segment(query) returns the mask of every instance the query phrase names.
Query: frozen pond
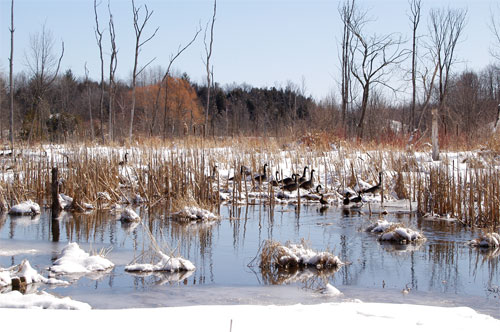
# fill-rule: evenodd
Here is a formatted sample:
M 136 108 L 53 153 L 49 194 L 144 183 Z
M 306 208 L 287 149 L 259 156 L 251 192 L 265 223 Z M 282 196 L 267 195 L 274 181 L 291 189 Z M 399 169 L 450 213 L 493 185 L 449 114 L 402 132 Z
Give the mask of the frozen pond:
M 257 205 L 240 207 L 220 206 L 222 219 L 212 224 L 186 224 L 163 219 L 161 211 L 149 212 L 140 208 L 136 209 L 159 243 L 193 262 L 197 270 L 186 274 L 161 273 L 146 275 L 126 273 L 123 268 L 149 246 L 149 239 L 141 226 L 129 230 L 118 220 L 119 216 L 108 213 L 95 213 L 88 215 L 66 215 L 57 223 L 52 223 L 49 213 L 42 214 L 39 219 L 0 217 L 0 266 L 7 267 L 16 264 L 27 258 L 35 269 L 45 275 L 60 251 L 69 241 L 76 242 L 86 251 L 113 247 L 108 257 L 116 266 L 111 272 L 74 278 L 71 286 L 54 288 L 38 284 L 38 289 L 88 303 L 94 308 L 117 308 L 173 306 L 208 304 L 278 304 L 313 303 L 359 299 L 365 301 L 472 307 L 480 312 L 500 318 L 500 279 L 499 254 L 491 258 L 491 252 L 482 252 L 465 244 L 478 234 L 459 225 L 442 222 L 421 221 L 407 215 L 387 215 L 386 220 L 403 222 L 423 231 L 428 241 L 418 246 L 399 246 L 378 243 L 376 235 L 363 232 L 364 227 L 379 217 L 354 213 L 346 214 L 335 206 L 324 210 L 316 206 L 277 206 L 272 209 L 266 206 Z M 263 241 L 271 238 L 278 241 L 298 243 L 304 238 L 313 249 L 329 249 L 343 260 L 351 263 L 328 277 L 328 281 L 344 293 L 344 297 L 332 299 L 314 290 L 320 278 L 274 284 L 261 274 L 257 262 L 250 266 Z M 408 295 L 401 292 L 405 287 L 412 288 Z

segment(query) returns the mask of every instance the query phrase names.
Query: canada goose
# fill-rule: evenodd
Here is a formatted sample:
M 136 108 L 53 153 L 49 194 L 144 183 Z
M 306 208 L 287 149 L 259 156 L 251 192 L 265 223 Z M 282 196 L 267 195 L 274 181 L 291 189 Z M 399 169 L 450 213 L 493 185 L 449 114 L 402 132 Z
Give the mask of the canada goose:
M 324 196 L 321 192 L 320 197 L 321 195 L 320 199 L 320 203 L 323 205 L 328 205 L 329 203 L 324 197 Z
M 351 204 L 352 203 L 356 204 L 358 203 L 362 203 L 362 199 L 359 193 L 358 192 L 358 196 L 353 198 L 350 198 L 352 194 L 349 192 L 347 192 L 344 197 L 343 204 L 346 206 Z
M 119 164 L 121 166 L 123 166 L 127 164 L 128 160 L 127 155 L 128 157 L 128 152 L 126 152 L 124 156 L 124 160 L 120 161 Z
M 298 189 L 300 185 L 299 185 L 297 176 L 296 178 L 295 176 L 295 182 L 291 183 L 292 184 L 285 185 L 282 187 L 280 188 L 286 191 L 292 192 Z
M 251 174 L 251 173 L 246 166 L 242 165 L 240 167 L 240 175 L 241 177 L 245 176 L 250 176 Z M 228 178 L 229 181 L 233 181 L 235 177 L 235 176 Z
M 277 186 L 281 183 L 283 182 L 279 180 L 279 173 L 280 172 L 276 171 L 276 176 L 274 180 L 270 182 L 271 185 L 276 187 Z
M 308 168 L 308 166 L 305 166 L 304 169 L 302 177 L 300 177 L 298 181 L 299 183 L 300 184 L 301 184 L 307 180 L 306 175 L 306 171 Z
M 306 181 L 305 181 L 300 184 L 300 188 L 302 188 L 308 190 L 309 190 L 314 187 L 314 178 L 313 178 L 315 170 L 313 169 L 311 170 L 310 179 Z
M 295 178 L 301 175 L 295 173 L 290 177 L 286 178 L 281 181 L 283 183 L 281 184 L 287 185 L 291 184 L 295 182 Z
M 380 191 L 382 187 L 382 172 L 379 172 L 379 183 L 374 186 L 367 189 L 361 190 L 361 193 L 370 193 L 374 194 Z
M 320 191 L 321 188 L 322 190 L 322 185 L 318 184 L 316 187 L 316 193 L 321 194 Z
M 268 163 L 264 164 L 264 173 L 256 176 L 254 178 L 255 181 L 261 183 L 267 180 L 267 169 Z

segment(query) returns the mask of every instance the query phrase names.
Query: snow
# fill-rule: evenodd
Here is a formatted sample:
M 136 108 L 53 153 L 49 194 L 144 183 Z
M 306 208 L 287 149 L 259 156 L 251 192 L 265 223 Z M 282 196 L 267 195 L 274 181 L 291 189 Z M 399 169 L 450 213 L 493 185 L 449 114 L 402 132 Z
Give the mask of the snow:
M 9 210 L 9 214 L 12 215 L 33 215 L 40 214 L 40 206 L 36 203 L 30 200 L 28 200 L 16 205 L 15 205 Z
M 327 284 L 325 288 L 322 292 L 322 294 L 328 295 L 334 297 L 340 296 L 344 294 L 343 293 L 331 284 Z
M 53 266 L 49 268 L 52 272 L 60 274 L 87 273 L 102 271 L 105 271 L 115 266 L 111 261 L 99 255 L 90 255 L 80 248 L 77 243 L 69 243 L 69 244 L 62 249 L 60 257 L 55 261 Z
M 138 222 L 141 220 L 140 217 L 133 209 L 129 208 L 125 208 L 121 214 L 120 220 L 123 222 Z
M 381 233 L 387 230 L 393 223 L 387 221 L 382 219 L 383 220 L 378 220 L 378 221 L 372 224 L 365 229 L 366 232 L 377 233 Z
M 163 271 L 170 272 L 187 271 L 191 271 L 195 270 L 194 264 L 188 260 L 180 257 L 171 257 L 159 251 L 158 254 L 162 259 L 156 264 L 138 263 L 134 264 L 130 264 L 125 267 L 125 271 L 132 272 L 156 272 Z
M 500 247 L 500 234 L 493 232 L 491 233 L 487 233 L 476 239 L 469 241 L 468 245 L 472 246 L 486 248 L 495 248 Z
M 183 209 L 177 212 L 173 213 L 174 216 L 179 218 L 183 218 L 193 220 L 200 220 L 204 221 L 211 220 L 215 220 L 219 219 L 219 217 L 207 210 L 198 207 L 192 206 L 185 206 Z
M 402 304 L 365 303 L 358 301 L 351 302 L 329 303 L 310 305 L 239 305 L 235 306 L 219 305 L 172 307 L 141 309 L 62 311 L 50 310 L 36 310 L 28 312 L 30 320 L 26 318 L 27 311 L 16 309 L 0 309 L 0 316 L 10 318 L 3 321 L 2 326 L 8 328 L 19 327 L 19 322 L 22 322 L 22 330 L 27 331 L 39 330 L 41 326 L 49 326 L 52 332 L 65 331 L 69 328 L 73 331 L 88 331 L 94 327 L 104 331 L 152 331 L 158 329 L 159 319 L 168 321 L 168 330 L 213 332 L 218 331 L 253 332 L 262 330 L 267 331 L 318 331 L 344 329 L 356 331 L 387 331 L 393 329 L 403 329 L 407 331 L 469 331 L 484 330 L 497 331 L 500 327 L 500 321 L 489 316 L 480 314 L 469 308 L 463 307 L 449 308 Z M 47 305 L 56 306 L 54 298 L 43 297 L 37 307 Z M 27 306 L 35 307 L 30 297 L 26 297 Z M 1 294 L 0 303 L 8 302 Z M 11 298 L 20 297 L 19 293 L 6 297 Z M 82 305 L 81 309 L 89 309 Z M 76 322 L 89 322 L 83 324 Z
M 398 227 L 394 229 L 389 228 L 379 237 L 378 241 L 384 241 L 402 243 L 409 243 L 419 241 L 426 239 L 420 233 L 409 228 Z
M 82 302 L 72 300 L 68 297 L 59 298 L 53 295 L 43 292 L 31 294 L 26 294 L 24 295 L 17 291 L 13 291 L 4 294 L 0 294 L 0 308 L 13 308 L 36 309 L 60 309 L 83 310 L 87 310 L 91 309 L 91 306 Z M 9 321 L 14 322 L 21 325 L 22 330 L 27 331 L 23 325 L 28 321 L 32 321 L 33 317 L 32 314 L 36 312 L 47 313 L 49 311 L 29 311 L 29 319 L 24 318 L 20 318 L 16 320 L 12 320 L 10 314 L 16 312 L 16 310 L 1 309 L 2 317 L 6 317 L 9 315 Z M 24 313 L 25 316 L 28 312 L 24 310 L 17 310 L 18 313 Z M 3 319 L 2 325 L 5 326 L 9 322 Z M 51 330 L 58 324 L 50 324 Z
M 36 270 L 32 268 L 28 260 L 25 259 L 18 265 L 13 266 L 7 269 L 0 269 L 0 287 L 7 286 L 11 284 L 13 278 L 19 278 L 24 277 L 27 284 L 38 283 L 42 283 L 56 285 L 62 285 L 64 286 L 69 285 L 69 282 L 52 278 L 47 278 L 39 274 Z

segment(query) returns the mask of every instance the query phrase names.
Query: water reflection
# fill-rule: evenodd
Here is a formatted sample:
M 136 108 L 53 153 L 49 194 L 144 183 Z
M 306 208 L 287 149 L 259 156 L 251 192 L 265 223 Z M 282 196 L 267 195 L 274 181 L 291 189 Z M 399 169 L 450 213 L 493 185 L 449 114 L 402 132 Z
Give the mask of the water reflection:
M 165 218 L 165 208 L 159 207 L 155 209 L 136 208 L 142 219 L 142 224 L 124 224 L 119 221 L 119 216 L 109 211 L 102 211 L 89 214 L 71 214 L 63 212 L 56 219 L 46 212 L 36 219 L 18 219 L 0 215 L 0 240 L 3 246 L 41 247 L 40 254 L 28 256 L 21 254 L 10 256 L 0 255 L 0 267 L 10 266 L 24 258 L 34 261 L 40 271 L 51 265 L 66 242 L 75 241 L 89 249 L 114 247 L 109 257 L 117 266 L 114 271 L 102 276 L 86 276 L 70 287 L 59 291 L 66 295 L 92 293 L 91 289 L 108 289 L 111 295 L 115 293 L 132 294 L 138 287 L 147 292 L 173 285 L 186 286 L 266 287 L 262 285 L 294 284 L 300 287 L 329 282 L 335 285 L 398 292 L 407 285 L 415 292 L 429 293 L 438 298 L 447 294 L 460 296 L 474 308 L 475 304 L 469 297 L 491 300 L 493 305 L 500 306 L 498 295 L 500 249 L 486 250 L 467 247 L 466 242 L 476 236 L 475 231 L 454 223 L 423 221 L 408 215 L 386 216 L 389 221 L 402 222 L 422 231 L 427 238 L 427 242 L 416 245 L 398 245 L 378 243 L 377 236 L 363 231 L 367 224 L 378 219 L 378 215 L 364 215 L 358 211 L 346 211 L 332 206 L 325 209 L 317 205 L 304 205 L 299 207 L 291 205 L 269 206 L 259 205 L 239 206 L 225 205 L 220 208 L 222 220 L 211 223 L 185 223 Z M 349 264 L 336 271 L 323 271 L 321 275 L 307 269 L 266 275 L 247 266 L 259 251 L 260 246 L 267 238 L 282 242 L 299 243 L 304 238 L 313 249 L 330 251 Z M 182 256 L 194 263 L 197 270 L 187 273 L 129 274 L 122 268 L 152 244 L 148 232 L 166 252 Z

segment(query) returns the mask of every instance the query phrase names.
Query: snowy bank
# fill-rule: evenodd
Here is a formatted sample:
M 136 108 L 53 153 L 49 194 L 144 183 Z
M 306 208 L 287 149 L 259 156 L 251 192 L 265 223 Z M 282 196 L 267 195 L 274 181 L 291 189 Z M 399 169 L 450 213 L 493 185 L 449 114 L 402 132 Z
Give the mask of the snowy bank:
M 55 261 L 53 266 L 48 269 L 51 271 L 60 274 L 85 273 L 104 271 L 114 267 L 114 264 L 109 260 L 99 255 L 90 255 L 80 248 L 77 243 L 69 243 L 69 244 L 62 249 L 60 257 Z
M 158 330 L 158 318 L 167 318 L 169 330 L 216 332 L 225 331 L 249 332 L 260 331 L 281 331 L 296 332 L 347 329 L 355 331 L 388 331 L 394 329 L 409 331 L 497 331 L 500 327 L 500 321 L 486 315 L 479 314 L 470 308 L 460 307 L 434 307 L 405 304 L 363 303 L 357 302 L 329 303 L 313 305 L 268 306 L 250 305 L 220 306 L 221 305 L 176 307 L 143 309 L 97 310 L 73 311 L 37 310 L 28 312 L 30 319 L 26 319 L 26 310 L 8 309 L 0 309 L 0 316 L 7 317 L 13 325 L 21 321 L 23 330 L 28 331 L 40 330 L 40 326 L 50 326 L 51 332 L 67 331 L 69 326 L 72 331 L 89 331 L 89 324 L 75 324 L 76 321 L 96 323 L 100 331 L 147 331 Z
M 91 306 L 82 302 L 72 300 L 68 297 L 60 298 L 42 291 L 41 293 L 26 294 L 24 295 L 17 291 L 13 291 L 4 294 L 0 294 L 0 308 L 5 308 L 52 309 L 86 310 L 91 309 Z M 12 322 L 16 321 L 19 322 L 23 322 L 21 326 L 23 330 L 27 331 L 32 329 L 24 329 L 24 324 L 28 321 L 32 320 L 32 315 L 35 311 L 29 311 L 30 320 L 25 317 L 18 320 L 9 320 Z M 15 311 L 3 309 L 5 310 L 0 310 L 2 312 L 2 317 L 6 317 Z M 51 326 L 51 331 L 53 326 L 58 324 L 49 324 L 45 326 Z M 24 316 L 28 312 L 24 311 Z M 43 313 L 47 311 L 39 311 Z M 59 321 L 57 319 L 52 322 Z M 39 321 L 39 318 L 34 319 Z M 2 324 L 5 325 L 6 321 Z

